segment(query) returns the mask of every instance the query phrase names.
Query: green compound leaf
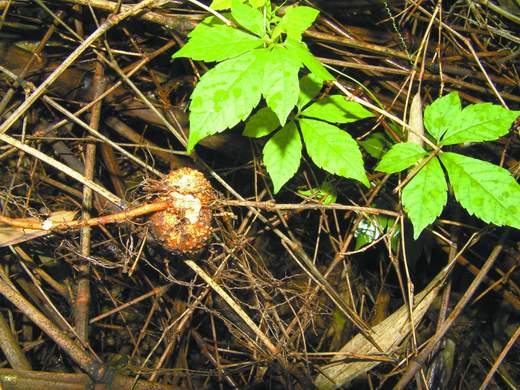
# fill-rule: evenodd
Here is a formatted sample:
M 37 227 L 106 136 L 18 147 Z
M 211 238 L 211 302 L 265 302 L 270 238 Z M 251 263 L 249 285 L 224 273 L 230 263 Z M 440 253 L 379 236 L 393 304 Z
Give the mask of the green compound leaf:
M 259 110 L 254 114 L 250 117 L 246 124 L 243 134 L 245 136 L 253 138 L 260 138 L 265 136 L 269 134 L 280 126 L 278 118 L 274 112 L 268 107 L 266 107 Z
M 285 42 L 287 49 L 291 51 L 294 56 L 298 57 L 309 70 L 311 72 L 316 75 L 317 78 L 322 81 L 334 80 L 334 78 L 321 63 L 309 50 L 306 44 L 301 42 L 296 41 L 288 38 Z
M 318 100 L 302 112 L 302 115 L 309 117 L 325 120 L 334 123 L 349 123 L 373 116 L 371 112 L 367 110 L 359 103 L 347 100 L 343 95 L 331 95 Z
M 263 157 L 264 163 L 273 183 L 274 193 L 277 193 L 286 182 L 294 176 L 298 169 L 300 164 L 302 145 L 299 133 L 294 122 L 290 121 L 267 142 L 263 150 Z
M 449 145 L 467 142 L 477 142 L 494 140 L 502 136 L 507 133 L 512 124 L 519 115 L 519 111 L 510 111 L 501 106 L 488 103 L 482 103 L 467 106 L 454 118 L 452 126 L 446 132 L 441 142 L 442 145 Z
M 391 149 L 387 152 L 375 168 L 378 171 L 388 173 L 396 173 L 404 170 L 410 167 L 427 155 L 427 152 L 420 146 L 414 143 L 407 142 L 405 143 L 400 143 L 393 145 Z
M 232 127 L 242 120 L 245 120 L 260 101 L 263 73 L 267 59 L 266 49 L 257 49 L 219 64 L 207 72 L 200 80 L 191 96 L 190 113 L 190 132 L 187 149 L 191 152 L 198 141 L 208 136 Z
M 288 38 L 292 39 L 296 41 L 301 41 L 302 33 L 311 26 L 318 15 L 319 11 L 313 8 L 304 6 L 295 6 L 287 8 L 285 15 L 282 18 L 280 22 L 275 28 L 273 32 L 273 39 L 276 39 L 282 32 L 286 34 Z
M 297 107 L 300 109 L 313 99 L 314 97 L 318 95 L 321 90 L 323 86 L 323 81 L 313 73 L 309 73 L 311 74 L 306 75 L 300 79 L 300 93 L 298 98 Z
M 433 158 L 420 170 L 404 188 L 402 192 L 402 203 L 405 210 L 413 225 L 414 239 L 417 239 L 425 227 L 435 221 L 442 211 L 447 201 L 447 185 L 442 168 L 437 158 Z
M 456 199 L 468 212 L 489 223 L 493 223 L 497 225 L 509 225 L 520 229 L 520 186 L 507 170 L 495 165 L 481 160 L 468 157 L 456 153 L 446 152 L 439 157 L 447 170 L 450 182 Z
M 437 99 L 424 109 L 424 124 L 428 132 L 434 137 L 436 141 L 439 141 L 445 132 L 454 125 L 454 120 L 459 114 L 462 111 L 460 98 L 457 92 L 453 92 Z
M 339 175 L 348 178 L 352 178 L 358 180 L 369 188 L 369 182 L 365 172 L 361 153 L 355 140 L 349 134 L 335 126 L 328 123 L 312 119 L 301 118 L 299 121 L 308 154 L 317 166 L 331 173 Z
M 233 0 L 231 8 L 231 14 L 238 24 L 253 33 L 261 37 L 264 35 L 264 19 L 262 13 L 258 10 L 248 5 L 244 4 L 238 0 Z
M 209 26 L 205 23 L 201 23 L 190 33 L 188 42 L 178 51 L 172 55 L 172 58 L 187 57 L 197 60 L 209 62 L 220 61 L 238 56 L 253 49 L 262 46 L 263 40 L 240 30 L 224 25 L 219 25 Z
M 294 58 L 286 48 L 279 46 L 275 46 L 269 53 L 268 63 L 265 72 L 262 93 L 266 100 L 267 104 L 277 115 L 281 124 L 284 125 L 289 114 L 296 104 L 300 90 L 298 77 L 298 73 L 301 63 L 298 58 Z

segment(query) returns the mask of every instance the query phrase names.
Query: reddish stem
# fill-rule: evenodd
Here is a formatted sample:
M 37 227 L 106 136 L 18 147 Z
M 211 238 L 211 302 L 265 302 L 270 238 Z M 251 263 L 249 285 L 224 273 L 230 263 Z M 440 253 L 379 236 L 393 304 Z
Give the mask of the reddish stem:
M 86 226 L 94 226 L 107 224 L 124 222 L 136 217 L 168 209 L 171 202 L 160 200 L 154 202 L 141 205 L 137 207 L 117 213 L 98 217 L 91 218 L 84 220 L 62 221 L 53 221 L 47 220 L 42 222 L 23 218 L 12 218 L 0 215 L 0 223 L 15 227 L 26 229 L 39 230 L 59 231 L 77 229 Z

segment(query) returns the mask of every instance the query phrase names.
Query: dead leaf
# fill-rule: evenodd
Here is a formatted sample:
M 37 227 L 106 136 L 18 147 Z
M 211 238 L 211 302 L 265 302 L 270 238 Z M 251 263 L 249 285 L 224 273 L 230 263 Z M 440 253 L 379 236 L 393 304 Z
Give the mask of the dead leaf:
M 366 361 L 346 363 L 340 363 L 347 354 L 375 355 L 380 353 L 363 335 L 358 334 L 346 344 L 341 349 L 337 355 L 331 359 L 329 364 L 321 370 L 314 383 L 317 388 L 321 390 L 335 389 L 351 381 L 361 374 L 366 373 L 380 363 L 376 361 Z M 383 321 L 372 328 L 372 335 L 380 347 L 389 355 L 396 351 L 404 339 L 410 332 L 408 306 L 404 305 Z M 415 306 L 413 310 L 414 328 L 418 325 L 431 304 L 437 295 L 450 268 L 446 266 L 429 284 L 426 288 L 414 297 Z
M 414 131 L 409 131 L 407 141 L 418 145 L 422 147 L 424 144 L 423 138 L 424 136 L 423 111 L 420 90 L 414 96 L 410 107 L 409 124 L 410 128 Z

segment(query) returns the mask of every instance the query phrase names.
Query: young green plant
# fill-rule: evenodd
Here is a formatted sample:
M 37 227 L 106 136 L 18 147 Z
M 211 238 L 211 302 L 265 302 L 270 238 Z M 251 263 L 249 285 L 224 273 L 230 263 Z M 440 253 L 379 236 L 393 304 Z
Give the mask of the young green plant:
M 347 124 L 373 115 L 358 103 L 347 101 L 341 94 L 324 97 L 310 103 L 319 93 L 324 82 L 335 79 L 312 54 L 302 39 L 303 32 L 312 25 L 319 12 L 311 7 L 299 6 L 288 7 L 282 17 L 278 15 L 278 9 L 273 9 L 270 2 L 248 0 L 249 5 L 238 0 L 227 1 L 215 1 L 212 5 L 219 9 L 232 8 L 224 16 L 234 22 L 237 27 L 231 27 L 215 16 L 204 19 L 189 35 L 189 39 L 183 48 L 174 54 L 173 58 L 185 57 L 218 64 L 203 75 L 191 95 L 190 112 L 190 133 L 187 148 L 190 152 L 201 139 L 233 127 L 249 118 L 243 135 L 256 138 L 272 135 L 263 148 L 264 163 L 273 183 L 275 194 L 298 171 L 302 154 L 302 136 L 309 156 L 317 166 L 331 173 L 357 180 L 369 187 L 360 150 L 355 140 L 335 124 Z M 260 104 L 262 96 L 266 105 L 251 115 L 252 111 Z M 299 74 L 303 67 L 307 73 L 300 81 Z
M 408 142 L 396 144 L 387 152 L 377 166 L 376 170 L 387 173 L 398 173 L 417 164 L 424 164 L 402 190 L 401 198 L 403 206 L 413 225 L 415 238 L 440 215 L 447 201 L 448 187 L 444 170 L 446 171 L 455 198 L 469 213 L 476 216 L 486 222 L 520 228 L 520 186 L 510 172 L 499 166 L 454 152 L 444 150 L 447 146 L 465 143 L 471 143 L 495 140 L 506 134 L 515 120 L 519 115 L 519 111 L 512 111 L 490 103 L 473 104 L 462 108 L 458 92 L 453 92 L 436 100 L 424 110 L 424 125 L 434 142 L 440 149 L 439 153 L 427 151 L 417 144 Z

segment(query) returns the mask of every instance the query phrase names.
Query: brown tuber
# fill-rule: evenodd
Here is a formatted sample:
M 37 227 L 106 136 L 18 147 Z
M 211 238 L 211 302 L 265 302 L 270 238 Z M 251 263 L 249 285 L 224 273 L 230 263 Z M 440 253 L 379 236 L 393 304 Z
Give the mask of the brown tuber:
M 159 182 L 158 189 L 161 193 L 158 200 L 169 202 L 170 207 L 162 211 L 154 212 L 149 221 L 152 233 L 165 249 L 178 253 L 187 253 L 201 250 L 210 237 L 212 214 L 210 206 L 214 199 L 214 193 L 209 182 L 200 171 L 189 168 L 181 168 L 169 173 Z
M 158 198 L 148 203 L 118 213 L 86 219 L 72 220 L 57 220 L 50 218 L 43 221 L 35 219 L 11 218 L 0 214 L 0 224 L 4 224 L 21 229 L 25 233 L 29 229 L 37 231 L 63 231 L 75 229 L 85 226 L 94 226 L 112 223 L 120 223 L 147 214 L 152 214 L 150 220 L 151 232 L 166 249 L 176 253 L 188 253 L 201 250 L 209 238 L 211 233 L 212 212 L 210 208 L 215 198 L 211 185 L 201 172 L 190 168 L 181 168 L 169 173 L 153 187 L 159 193 Z

